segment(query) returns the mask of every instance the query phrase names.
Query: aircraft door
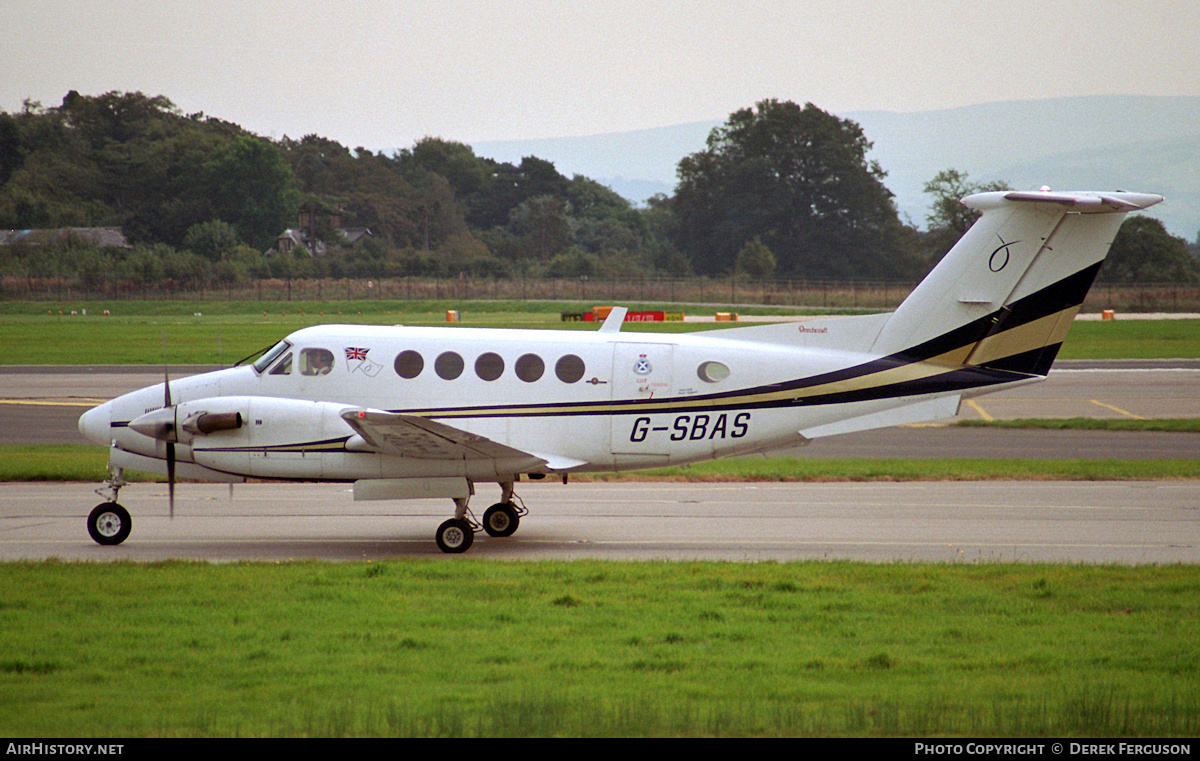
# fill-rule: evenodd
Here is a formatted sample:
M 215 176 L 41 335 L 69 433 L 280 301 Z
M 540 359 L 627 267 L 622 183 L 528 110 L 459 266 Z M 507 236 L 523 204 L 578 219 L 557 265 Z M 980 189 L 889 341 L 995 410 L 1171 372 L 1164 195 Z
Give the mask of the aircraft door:
M 653 343 L 618 343 L 614 349 L 611 390 L 612 399 L 615 404 L 611 425 L 612 451 L 617 454 L 667 455 L 669 442 L 669 415 L 639 410 L 636 402 L 646 402 L 669 395 L 671 391 L 674 345 Z M 635 404 L 627 404 L 631 399 Z

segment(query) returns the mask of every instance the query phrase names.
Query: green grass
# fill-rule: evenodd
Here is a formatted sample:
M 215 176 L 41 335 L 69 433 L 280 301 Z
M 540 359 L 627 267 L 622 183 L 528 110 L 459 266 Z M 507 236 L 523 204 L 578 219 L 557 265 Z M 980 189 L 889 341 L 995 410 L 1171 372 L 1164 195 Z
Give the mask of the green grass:
M 561 323 L 560 313 L 591 309 L 591 302 L 433 302 L 361 301 L 301 302 L 162 302 L 130 301 L 117 304 L 97 302 L 46 303 L 0 302 L 0 343 L 7 349 L 4 364 L 193 364 L 230 364 L 272 343 L 297 328 L 328 322 L 376 324 L 446 325 L 445 310 L 458 309 L 463 316 L 459 326 L 557 328 L 595 331 L 596 323 Z M 1200 358 L 1200 320 L 1119 321 L 1075 323 L 1061 352 L 1061 358 Z M 737 327 L 737 323 L 630 323 L 622 329 L 629 332 L 671 332 Z M 718 309 L 710 305 L 629 304 L 632 309 L 678 309 L 690 314 L 711 314 Z M 773 313 L 768 308 L 738 309 L 740 313 Z M 775 314 L 797 314 L 799 310 L 774 309 Z M 106 317 L 101 314 L 107 307 L 115 314 Z
M 68 481 L 101 482 L 107 478 L 108 448 L 85 445 L 0 445 L 0 481 L 6 482 L 27 481 Z M 143 476 L 129 471 L 126 476 L 126 480 L 152 480 L 154 476 Z
M 880 459 L 866 458 L 820 459 L 797 457 L 746 457 L 717 460 L 685 466 L 624 473 L 571 476 L 574 481 L 630 481 L 663 480 L 702 482 L 755 481 L 784 482 L 956 480 L 1168 480 L 1200 479 L 1200 459 L 1127 461 L 1074 459 L 1056 460 L 1006 460 L 955 458 L 931 459 Z M 106 479 L 107 450 L 103 447 L 64 445 L 0 445 L 0 481 L 71 481 L 100 482 Z M 128 480 L 165 480 L 161 477 L 126 472 Z
M 1194 737 L 1200 728 L 1200 567 L 1141 567 L 800 563 L 796 564 L 547 562 L 517 563 L 458 558 L 362 564 L 108 564 L 18 563 L 1 565 L 0 735 L 29 737 L 250 736 L 757 736 Z
M 1072 327 L 1058 356 L 1063 359 L 1129 359 L 1200 358 L 1200 320 L 1145 320 L 1077 321 Z

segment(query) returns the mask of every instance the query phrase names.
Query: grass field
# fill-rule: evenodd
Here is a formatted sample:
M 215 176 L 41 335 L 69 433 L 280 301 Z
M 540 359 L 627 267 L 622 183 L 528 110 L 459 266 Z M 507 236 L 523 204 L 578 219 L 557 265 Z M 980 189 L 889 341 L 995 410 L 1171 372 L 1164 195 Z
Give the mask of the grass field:
M 1200 575 L 1195 567 L 1137 568 L 1078 566 L 538 562 L 511 563 L 457 559 L 374 564 L 9 564 L 0 566 L 0 599 L 4 644 L 0 660 L 0 735 L 40 737 L 223 736 L 757 736 L 1194 737 L 1200 730 Z
M 513 327 L 596 330 L 596 323 L 562 323 L 561 312 L 590 310 L 593 304 L 537 302 L 416 302 L 409 304 L 368 300 L 363 302 L 123 302 L 115 315 L 103 316 L 103 310 L 112 306 L 99 303 L 52 304 L 17 302 L 0 303 L 0 343 L 6 350 L 5 364 L 230 364 L 272 344 L 291 331 L 311 325 L 332 322 L 379 324 L 446 325 L 446 309 L 458 309 L 463 321 L 453 324 L 464 327 Z M 1066 359 L 1147 358 L 1200 358 L 1200 320 L 1076 322 L 1059 356 Z M 631 332 L 670 332 L 721 328 L 736 329 L 738 323 L 628 323 L 622 329 Z M 689 314 L 711 315 L 718 308 L 693 305 L 629 304 L 632 309 L 680 309 Z M 740 313 L 797 314 L 802 310 L 739 309 Z

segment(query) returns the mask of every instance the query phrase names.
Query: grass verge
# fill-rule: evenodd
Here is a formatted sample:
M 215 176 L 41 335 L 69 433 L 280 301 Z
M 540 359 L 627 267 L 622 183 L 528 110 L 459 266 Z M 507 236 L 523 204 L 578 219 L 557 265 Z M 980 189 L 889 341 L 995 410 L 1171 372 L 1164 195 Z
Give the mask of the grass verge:
M 362 564 L 108 564 L 20 563 L 0 565 L 0 612 L 4 620 L 0 675 L 0 734 L 11 736 L 783 736 L 1168 737 L 1200 734 L 1200 567 L 1158 567 L 864 564 L 509 562 L 458 558 Z
M 622 473 L 571 476 L 576 481 L 630 481 L 663 480 L 706 482 L 741 481 L 893 481 L 926 480 L 1170 480 L 1200 479 L 1200 459 L 1135 461 L 1067 459 L 1061 460 L 1008 460 L 953 458 L 931 459 L 877 459 L 867 458 L 821 459 L 784 457 L 747 457 L 725 459 L 678 467 Z M 107 476 L 107 450 L 101 447 L 64 445 L 0 445 L 0 481 L 103 481 Z M 127 472 L 126 480 L 159 480 L 163 478 Z

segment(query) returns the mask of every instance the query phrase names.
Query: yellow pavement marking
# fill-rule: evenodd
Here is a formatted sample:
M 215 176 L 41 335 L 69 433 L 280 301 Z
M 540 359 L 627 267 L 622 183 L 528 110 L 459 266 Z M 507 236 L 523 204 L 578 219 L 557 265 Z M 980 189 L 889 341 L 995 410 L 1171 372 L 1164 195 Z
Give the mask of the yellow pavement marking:
M 65 400 L 29 399 L 0 399 L 0 404 L 36 406 L 73 407 L 93 407 L 106 401 L 105 399 L 75 399 Z
M 966 404 L 972 409 L 976 411 L 985 422 L 990 422 L 994 421 L 994 418 L 986 412 L 983 409 L 975 400 L 967 400 Z
M 1089 402 L 1116 412 L 1120 414 L 1134 419 L 1143 420 L 1147 418 L 1135 415 L 1127 411 L 1109 404 L 1104 403 L 1094 399 L 1089 400 Z

